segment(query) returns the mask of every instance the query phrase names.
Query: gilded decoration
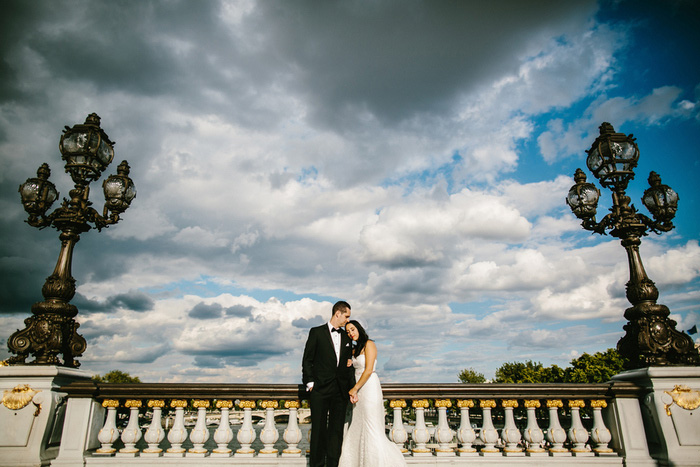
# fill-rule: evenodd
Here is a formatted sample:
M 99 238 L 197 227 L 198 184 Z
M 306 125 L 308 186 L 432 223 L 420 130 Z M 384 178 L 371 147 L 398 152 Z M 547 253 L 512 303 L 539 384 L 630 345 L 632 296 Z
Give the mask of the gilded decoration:
M 26 384 L 24 385 L 19 385 L 12 389 L 5 390 L 1 403 L 11 410 L 18 410 L 23 408 L 29 404 L 34 396 L 36 394 L 41 391 L 36 391 Z
M 223 408 L 231 409 L 233 406 L 233 401 L 231 400 L 217 400 L 216 403 L 216 408 L 222 409 Z
M 406 403 L 405 399 L 399 399 L 395 400 L 391 400 L 390 403 L 390 407 L 393 408 L 403 408 L 407 407 L 407 403 Z
M 489 399 L 485 400 L 480 400 L 480 407 L 483 408 L 495 408 L 496 406 L 496 401 L 492 399 Z
M 119 401 L 116 399 L 106 399 L 102 401 L 102 407 L 107 408 L 118 408 L 119 406 Z
M 563 406 L 563 404 L 561 400 L 547 400 L 547 404 L 546 402 L 548 408 L 554 408 L 552 407 L 562 408 Z
M 296 409 L 300 408 L 300 402 L 297 400 L 286 400 L 284 406 L 288 409 L 292 409 L 292 408 Z
M 156 400 L 150 399 L 152 400 L 148 400 L 147 405 L 150 408 L 162 408 L 166 405 L 164 400 Z
M 452 407 L 452 403 L 450 399 L 436 399 L 435 402 L 435 407 L 443 407 L 448 408 Z
M 585 403 L 584 400 L 580 399 L 576 399 L 578 400 L 569 400 L 568 403 L 568 407 L 571 408 L 581 408 L 585 407 Z
M 457 402 L 457 406 L 460 408 L 473 408 L 475 404 L 473 400 L 472 399 L 462 400 L 458 399 Z
M 268 400 L 266 401 L 262 401 L 261 406 L 261 407 L 265 409 L 270 408 L 274 409 L 278 407 L 279 405 L 278 401 L 276 400 Z
M 256 402 L 252 400 L 240 400 L 238 404 L 239 407 L 243 409 L 252 409 L 256 407 Z
M 506 408 L 510 407 L 511 408 L 516 408 L 518 407 L 518 403 L 517 400 L 513 399 L 505 399 L 507 400 L 502 400 L 502 407 Z
M 671 412 L 670 408 L 674 403 L 685 410 L 693 410 L 700 407 L 700 392 L 696 390 L 692 390 L 686 385 L 676 385 L 672 391 L 663 391 L 672 397 L 673 402 L 669 404 L 665 404 L 665 409 L 668 416 L 671 416 Z
M 142 402 L 143 401 L 139 400 L 130 399 L 125 401 L 125 407 L 130 408 L 141 408 L 142 406 Z
M 179 399 L 172 399 L 170 403 L 170 407 L 173 408 L 183 408 L 187 407 L 187 400 Z
M 538 400 L 525 400 L 524 402 L 524 406 L 527 408 L 540 408 L 541 406 L 540 401 Z
M 606 408 L 607 406 L 607 402 L 604 400 L 591 400 L 590 403 L 591 407 L 594 408 Z
M 429 403 L 427 399 L 418 399 L 412 401 L 412 407 L 415 408 L 427 408 L 429 407 Z
M 196 408 L 205 408 L 205 409 L 210 407 L 210 401 L 208 400 L 194 400 L 193 403 L 193 407 Z

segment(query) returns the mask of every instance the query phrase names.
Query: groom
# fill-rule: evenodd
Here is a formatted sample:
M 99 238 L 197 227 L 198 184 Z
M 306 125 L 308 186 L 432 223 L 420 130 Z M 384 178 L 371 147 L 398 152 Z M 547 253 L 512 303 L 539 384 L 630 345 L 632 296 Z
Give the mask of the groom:
M 351 340 L 342 328 L 348 322 L 351 312 L 350 305 L 344 301 L 339 301 L 333 307 L 330 321 L 322 325 L 311 329 L 305 346 L 302 364 L 303 382 L 309 392 L 312 425 L 310 445 L 310 467 L 337 467 L 342 445 L 345 416 L 349 397 L 348 391 L 354 386 L 354 369 L 346 365 L 352 354 Z

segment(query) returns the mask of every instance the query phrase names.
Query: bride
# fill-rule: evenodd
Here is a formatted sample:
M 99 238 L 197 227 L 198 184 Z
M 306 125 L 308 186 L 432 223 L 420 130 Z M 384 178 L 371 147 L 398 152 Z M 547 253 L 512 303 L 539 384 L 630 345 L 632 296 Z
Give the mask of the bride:
M 385 418 L 382 389 L 378 377 L 374 371 L 377 354 L 377 349 L 375 343 L 369 339 L 366 332 L 359 322 L 352 320 L 346 324 L 345 329 L 351 339 L 357 343 L 353 352 L 352 364 L 355 370 L 356 385 L 349 391 L 351 401 L 354 405 L 351 423 L 342 445 L 342 452 L 338 467 L 389 467 L 406 466 L 405 458 L 397 446 L 388 439 L 385 433 Z

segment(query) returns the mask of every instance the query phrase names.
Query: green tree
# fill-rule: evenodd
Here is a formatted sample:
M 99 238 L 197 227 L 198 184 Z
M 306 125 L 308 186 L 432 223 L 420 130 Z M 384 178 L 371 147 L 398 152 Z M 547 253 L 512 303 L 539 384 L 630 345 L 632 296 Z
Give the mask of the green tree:
M 597 352 L 592 355 L 585 353 L 570 362 L 570 367 L 565 368 L 565 382 L 572 383 L 601 383 L 609 381 L 614 375 L 623 371 L 626 361 L 615 348 L 610 348 L 603 352 Z
M 112 370 L 103 376 L 97 375 L 93 376 L 92 379 L 97 382 L 108 383 L 142 383 L 138 377 L 131 377 L 128 373 L 117 370 Z
M 470 367 L 471 368 L 464 369 L 460 372 L 459 376 L 459 380 L 461 383 L 476 384 L 481 383 L 485 383 L 486 381 L 484 374 L 478 372 Z
M 555 365 L 546 368 L 541 362 L 535 362 L 529 360 L 525 362 L 507 362 L 501 365 L 495 372 L 495 382 L 500 383 L 552 383 L 563 382 L 563 379 L 565 371 L 561 368 Z

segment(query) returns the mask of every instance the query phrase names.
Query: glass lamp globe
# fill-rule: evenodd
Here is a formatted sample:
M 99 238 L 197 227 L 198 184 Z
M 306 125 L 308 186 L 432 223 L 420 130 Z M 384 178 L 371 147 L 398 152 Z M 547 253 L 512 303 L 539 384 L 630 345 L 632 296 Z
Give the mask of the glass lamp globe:
M 634 169 L 637 165 L 639 157 L 639 150 L 632 135 L 627 136 L 622 133 L 616 133 L 611 123 L 604 122 L 600 127 L 600 135 L 594 142 L 592 146 L 588 151 L 587 166 L 604 187 L 608 187 L 617 190 L 625 190 L 629 181 L 634 178 Z
M 671 221 L 676 215 L 679 198 L 678 194 L 671 188 L 667 185 L 661 183 L 660 177 L 657 173 L 652 171 L 648 179 L 650 186 L 644 193 L 642 197 L 642 202 L 652 214 L 655 219 L 664 222 Z
M 575 215 L 581 219 L 590 219 L 596 215 L 597 205 L 600 194 L 599 190 L 592 184 L 586 182 L 586 175 L 579 167 L 574 176 L 576 184 L 572 186 L 567 195 L 566 201 Z
M 93 112 L 86 119 L 84 124 L 76 124 L 72 128 L 66 127 L 59 143 L 59 148 L 65 163 L 66 172 L 70 173 L 71 177 L 76 184 L 85 184 L 98 179 L 106 168 L 111 162 L 114 156 L 113 144 L 105 133 L 100 127 L 100 117 Z
M 129 207 L 131 202 L 136 197 L 136 190 L 133 182 L 128 176 L 131 169 L 126 161 L 122 161 L 117 170 L 118 174 L 109 176 L 103 183 L 103 187 L 106 203 L 106 207 L 111 211 L 115 213 L 122 213 Z
M 25 211 L 31 215 L 36 216 L 41 216 L 47 211 L 58 197 L 58 193 L 53 183 L 49 181 L 50 171 L 49 165 L 44 162 L 37 171 L 37 177 L 28 179 L 19 187 L 19 191 Z

